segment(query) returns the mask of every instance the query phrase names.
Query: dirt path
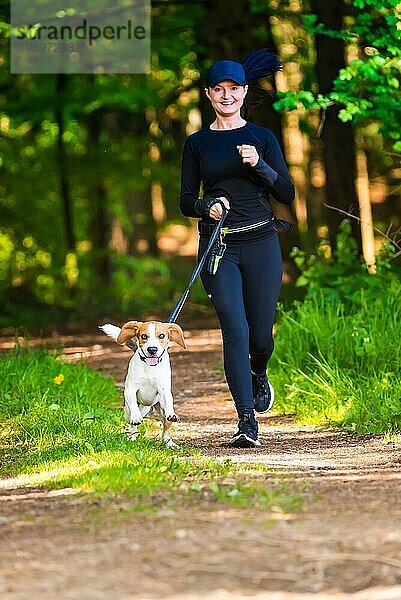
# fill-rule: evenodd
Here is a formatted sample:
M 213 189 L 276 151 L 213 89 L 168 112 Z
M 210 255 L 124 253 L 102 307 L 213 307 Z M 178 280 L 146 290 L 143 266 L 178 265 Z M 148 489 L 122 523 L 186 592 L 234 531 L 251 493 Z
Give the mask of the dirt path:
M 306 500 L 302 513 L 283 515 L 279 513 L 235 508 L 203 501 L 195 506 L 163 503 L 155 496 L 156 514 L 144 518 L 127 498 L 99 501 L 76 495 L 73 490 L 47 491 L 36 489 L 5 490 L 0 497 L 0 597 L 15 599 L 53 599 L 90 600 L 142 598 L 187 599 L 203 598 L 221 600 L 247 597 L 274 600 L 316 599 L 401 600 L 401 455 L 399 445 L 383 444 L 381 436 L 357 436 L 296 426 L 289 417 L 259 416 L 262 447 L 253 451 L 228 449 L 224 444 L 234 429 L 235 415 L 224 379 L 220 372 L 221 350 L 219 330 L 191 330 L 188 337 L 189 352 L 172 351 L 176 408 L 182 420 L 176 428 L 176 438 L 199 448 L 211 456 L 229 457 L 233 460 L 262 463 L 272 468 L 265 477 L 267 483 L 281 476 L 301 487 Z M 64 337 L 66 360 L 85 358 L 90 366 L 123 381 L 130 354 L 100 335 L 74 336 Z M 3 347 L 12 340 L 3 339 Z

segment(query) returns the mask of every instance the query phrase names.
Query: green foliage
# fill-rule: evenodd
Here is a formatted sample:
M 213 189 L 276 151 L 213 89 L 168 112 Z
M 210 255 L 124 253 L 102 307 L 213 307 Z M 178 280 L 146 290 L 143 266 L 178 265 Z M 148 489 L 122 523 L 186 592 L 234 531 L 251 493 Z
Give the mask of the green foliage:
M 187 125 L 194 126 L 194 107 L 205 108 L 199 97 L 198 83 L 222 41 L 211 40 L 207 26 L 206 4 L 196 2 L 188 12 L 188 4 L 167 3 L 152 7 L 152 39 L 151 74 L 111 74 L 51 75 L 11 74 L 6 4 L 0 7 L 0 58 L 3 68 L 0 73 L 2 92 L 0 100 L 0 300 L 2 307 L 0 326 L 23 326 L 114 311 L 135 313 L 167 306 L 182 289 L 190 270 L 181 279 L 176 276 L 180 260 L 133 255 L 138 240 L 156 240 L 165 224 L 182 221 L 178 206 L 180 172 L 179 159 Z M 369 124 L 372 119 L 379 123 L 396 151 L 401 151 L 399 86 L 400 78 L 400 43 L 395 0 L 346 3 L 348 14 L 343 32 L 326 31 L 313 15 L 305 15 L 304 25 L 300 19 L 299 5 L 267 6 L 265 0 L 250 0 L 250 10 L 271 18 L 271 27 L 284 62 L 297 61 L 303 71 L 305 90 L 280 95 L 276 106 L 282 110 L 292 110 L 300 104 L 309 110 L 322 110 L 335 103 L 341 104 L 340 119 Z M 312 36 L 315 31 L 350 41 L 360 47 L 362 56 L 340 72 L 329 95 L 317 93 L 313 73 L 315 59 Z M 160 223 L 153 218 L 151 191 L 154 184 L 161 192 L 167 220 Z M 380 150 L 372 158 L 371 176 L 382 175 L 378 162 L 390 170 L 392 158 Z M 72 244 L 67 243 L 67 219 L 62 191 L 66 184 L 70 201 Z M 252 38 L 259 43 L 270 36 L 270 26 L 257 28 L 257 37 L 249 36 L 239 44 L 245 48 Z M 62 114 L 62 157 L 59 153 L 60 130 L 58 117 Z M 200 290 L 197 301 L 205 301 L 204 291 L 195 286 L 192 297 Z M 112 251 L 122 239 L 123 254 Z
M 308 286 L 305 300 L 295 302 L 293 308 L 282 313 L 279 320 L 275 351 L 271 361 L 271 378 L 277 390 L 277 403 L 285 412 L 294 412 L 299 418 L 308 422 L 337 424 L 359 433 L 395 431 L 401 430 L 401 350 L 399 341 L 401 316 L 401 287 L 400 278 L 389 255 L 378 257 L 378 272 L 374 276 L 368 273 L 355 254 L 355 243 L 350 235 L 349 224 L 345 222 L 338 237 L 338 248 L 335 258 L 326 257 L 323 252 L 307 259 L 303 253 L 296 252 L 295 259 L 302 271 L 298 284 Z
M 339 117 L 343 122 L 350 121 L 356 124 L 364 124 L 372 120 L 379 123 L 382 135 L 390 140 L 396 150 L 400 147 L 401 104 L 399 91 L 401 79 L 401 43 L 400 12 L 398 0 L 353 0 L 351 13 L 346 19 L 344 29 L 340 31 L 329 30 L 321 23 L 317 23 L 317 15 L 303 15 L 305 28 L 309 33 L 325 35 L 332 38 L 341 38 L 347 43 L 359 44 L 363 58 L 352 59 L 345 69 L 341 69 L 334 81 L 332 90 L 326 94 L 316 93 L 313 89 L 296 92 L 292 91 L 278 94 L 279 100 L 273 105 L 278 110 L 292 110 L 303 105 L 307 110 L 316 109 L 324 109 L 334 103 L 344 107 L 339 111 Z
M 166 222 L 184 218 L 178 213 L 179 155 L 185 135 L 185 121 L 190 110 L 196 105 L 197 93 L 193 88 L 206 56 L 201 42 L 203 6 L 193 6 L 189 13 L 186 6 L 153 7 L 151 74 L 102 74 L 54 75 L 11 74 L 9 41 L 4 34 L 0 38 L 1 84 L 3 91 L 0 100 L 0 301 L 4 309 L 0 318 L 0 326 L 20 326 L 78 315 L 84 306 L 92 315 L 112 308 L 121 312 L 158 308 L 169 300 L 175 290 L 166 265 L 156 257 L 120 255 L 113 252 L 113 224 L 117 224 L 132 255 L 138 240 L 156 237 L 158 225 L 152 217 L 151 188 L 153 181 L 160 185 L 167 214 Z M 67 244 L 67 220 L 62 192 L 68 191 L 73 247 Z M 6 5 L 0 8 L 0 33 L 8 33 Z M 59 155 L 59 124 L 57 116 L 62 113 L 62 156 Z M 184 102 L 180 102 L 180 91 L 191 90 Z M 161 156 L 157 159 L 150 156 L 150 146 Z M 113 274 L 105 267 L 108 258 Z
M 351 233 L 351 223 L 345 219 L 340 226 L 340 230 L 337 236 L 337 248 L 331 256 L 327 241 L 323 240 L 318 247 L 317 254 L 308 255 L 298 248 L 294 248 L 291 255 L 301 273 L 296 282 L 296 287 L 307 287 L 306 296 L 311 297 L 321 295 L 328 302 L 335 302 L 340 301 L 346 307 L 353 306 L 357 303 L 375 301 L 386 290 L 392 289 L 399 282 L 400 274 L 392 261 L 394 246 L 389 242 L 385 242 L 382 246 L 379 254 L 376 258 L 376 275 L 370 274 L 362 257 L 358 255 L 356 242 Z
M 175 287 L 179 281 L 173 287 L 167 262 L 150 256 L 138 257 L 109 252 L 112 267 L 112 279 L 109 286 L 97 287 L 92 270 L 91 258 L 86 251 L 66 254 L 65 263 L 61 268 L 54 269 L 52 263 L 52 254 L 48 251 L 40 248 L 30 236 L 25 237 L 21 246 L 16 247 L 7 235 L 0 233 L 0 293 L 5 299 L 0 317 L 0 327 L 12 325 L 16 327 L 29 326 L 54 319 L 66 318 L 68 314 L 94 317 L 107 311 L 140 313 L 154 307 L 159 310 L 170 305 Z
M 118 299 L 118 308 L 126 312 L 134 313 L 149 310 L 149 307 L 164 307 L 171 301 L 170 292 L 170 269 L 164 260 L 149 257 L 138 258 L 119 255 L 114 257 L 115 270 L 114 268 L 113 287 L 116 291 Z

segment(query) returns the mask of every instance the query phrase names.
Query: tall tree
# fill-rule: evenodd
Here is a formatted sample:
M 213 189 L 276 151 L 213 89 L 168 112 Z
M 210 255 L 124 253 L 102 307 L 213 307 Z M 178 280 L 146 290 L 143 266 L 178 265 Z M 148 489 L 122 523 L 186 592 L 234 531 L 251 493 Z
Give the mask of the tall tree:
M 107 197 L 104 180 L 104 174 L 103 169 L 98 169 L 95 176 L 92 176 L 89 183 L 88 195 L 90 200 L 89 213 L 90 214 L 88 228 L 92 245 L 92 251 L 93 273 L 96 285 L 110 285 L 112 277 L 112 269 L 108 247 L 111 235 L 111 219 L 110 212 L 108 208 Z M 100 156 L 101 137 L 104 124 L 105 108 L 100 108 L 91 112 L 85 119 L 88 133 L 89 144 L 93 158 L 98 157 L 95 164 L 99 164 Z
M 55 112 L 55 118 L 58 128 L 58 133 L 56 151 L 58 172 L 60 184 L 60 194 L 62 202 L 65 229 L 66 243 L 68 251 L 75 252 L 75 235 L 73 223 L 73 210 L 69 178 L 66 160 L 66 156 L 63 138 L 65 130 L 64 105 L 65 95 L 68 76 L 64 74 L 56 74 L 56 95 L 58 102 Z
M 301 105 L 308 109 L 318 109 L 327 112 L 326 122 L 334 113 L 338 118 L 333 127 L 338 127 L 343 123 L 351 123 L 356 126 L 366 127 L 362 135 L 367 135 L 367 127 L 377 133 L 377 141 L 393 151 L 395 161 L 401 148 L 401 118 L 399 89 L 401 82 L 401 29 L 399 25 L 401 18 L 399 0 L 353 0 L 349 3 L 340 6 L 340 0 L 329 3 L 316 1 L 311 3 L 317 14 L 304 14 L 304 21 L 307 31 L 315 34 L 317 47 L 323 45 L 336 48 L 338 65 L 340 62 L 339 40 L 359 48 L 359 55 L 350 59 L 348 63 L 335 73 L 330 61 L 324 64 L 319 54 L 318 67 L 331 73 L 331 84 L 328 89 L 321 87 L 317 94 L 312 85 L 298 92 L 291 91 L 280 94 L 281 98 L 275 105 L 278 110 L 286 109 L 293 110 Z M 338 151 L 347 156 L 350 147 L 339 138 Z M 347 18 L 340 29 L 340 21 L 345 12 L 344 5 L 347 9 Z M 329 85 L 327 74 L 321 72 L 320 79 Z M 331 128 L 324 123 L 324 136 L 329 135 Z M 349 166 L 345 160 L 338 163 L 348 170 Z M 348 204 L 354 204 L 353 194 L 348 200 Z M 355 163 L 353 160 L 350 167 L 354 170 Z M 323 56 L 328 53 L 323 46 Z M 392 160 L 388 154 L 387 163 Z M 339 213 L 338 220 L 343 219 Z
M 328 204 L 358 215 L 358 205 L 355 187 L 356 171 L 356 164 L 353 127 L 349 122 L 343 123 L 338 119 L 340 109 L 339 105 L 334 104 L 325 108 L 324 123 L 322 131 L 323 148 L 326 177 L 326 195 Z M 339 71 L 345 67 L 345 52 L 344 41 L 340 38 L 328 38 L 325 34 L 315 33 L 316 55 L 316 68 L 320 94 L 327 94 L 332 90 L 333 82 Z M 312 0 L 312 9 L 326 29 L 341 31 L 343 27 L 344 9 L 344 0 L 333 0 L 329 2 L 323 2 L 319 0 Z M 330 243 L 333 250 L 336 246 L 336 236 L 339 230 L 339 226 L 344 217 L 341 213 L 329 209 L 327 216 Z M 354 234 L 358 238 L 358 226 L 354 222 Z

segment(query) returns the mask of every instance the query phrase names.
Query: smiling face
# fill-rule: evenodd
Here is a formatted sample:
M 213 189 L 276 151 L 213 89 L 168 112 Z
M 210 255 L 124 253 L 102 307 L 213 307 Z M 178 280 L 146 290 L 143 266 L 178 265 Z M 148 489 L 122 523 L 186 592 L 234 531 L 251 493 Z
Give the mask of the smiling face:
M 248 85 L 242 86 L 231 80 L 226 80 L 219 83 L 213 87 L 205 88 L 205 92 L 210 101 L 213 108 L 217 115 L 222 116 L 233 116 L 239 111 L 242 106 L 248 89 Z
M 170 342 L 173 341 L 180 345 L 186 350 L 186 346 L 182 329 L 176 323 L 165 323 L 153 321 L 149 322 L 130 321 L 124 325 L 117 339 L 118 343 L 122 344 L 133 337 L 137 337 L 140 351 L 146 363 L 150 366 L 154 366 L 158 364 L 159 360 L 166 349 L 170 347 Z
M 169 338 L 167 329 L 165 324 L 157 322 L 152 322 L 148 323 L 142 323 L 138 330 L 137 336 L 139 345 L 144 357 L 146 357 L 146 363 L 150 365 L 156 364 L 162 353 L 169 345 Z

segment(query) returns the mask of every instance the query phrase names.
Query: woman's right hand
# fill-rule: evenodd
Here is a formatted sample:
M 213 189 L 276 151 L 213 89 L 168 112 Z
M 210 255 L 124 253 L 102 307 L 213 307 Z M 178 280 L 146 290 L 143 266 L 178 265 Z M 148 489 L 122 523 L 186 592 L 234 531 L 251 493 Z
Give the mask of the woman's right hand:
M 230 205 L 228 200 L 224 197 L 220 197 L 216 199 L 220 201 L 212 205 L 209 211 L 209 215 L 212 219 L 217 220 L 217 221 L 221 219 L 223 210 L 221 205 L 220 202 L 222 203 L 227 210 L 231 209 L 230 208 Z

